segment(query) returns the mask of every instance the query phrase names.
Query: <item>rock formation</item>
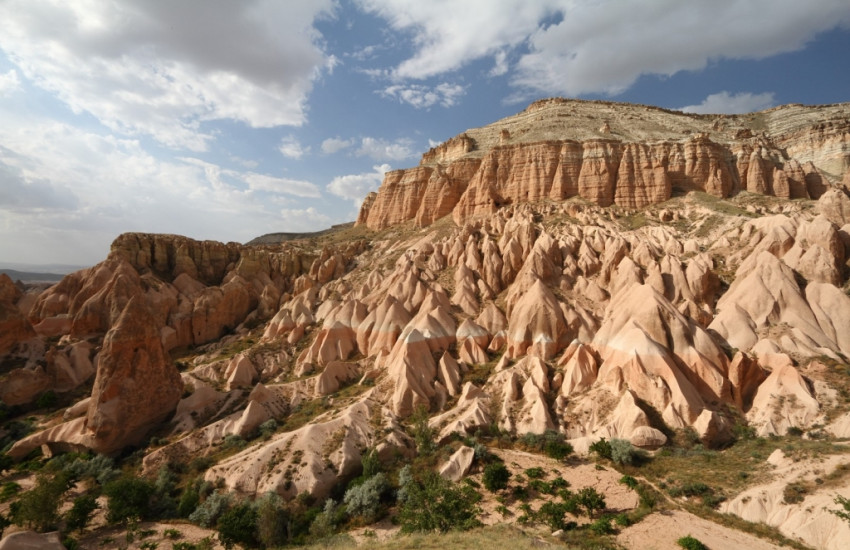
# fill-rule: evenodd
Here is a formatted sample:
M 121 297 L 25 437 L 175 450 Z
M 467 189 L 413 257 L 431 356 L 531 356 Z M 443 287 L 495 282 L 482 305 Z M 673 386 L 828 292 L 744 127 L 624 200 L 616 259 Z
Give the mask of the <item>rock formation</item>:
M 755 114 L 720 118 L 614 104 L 555 100 L 536 103 L 515 117 L 459 136 L 427 152 L 418 168 L 390 173 L 380 191 L 364 203 L 356 229 L 343 227 L 321 237 L 250 246 L 197 241 L 169 235 L 120 235 L 104 262 L 68 276 L 33 300 L 0 276 L 0 397 L 15 414 L 40 414 L 39 430 L 17 441 L 8 454 L 18 460 L 39 446 L 48 454 L 69 449 L 116 453 L 136 444 L 144 447 L 144 473 L 196 457 L 219 457 L 228 444 L 240 444 L 203 474 L 227 489 L 254 496 L 270 490 L 289 497 L 306 491 L 319 498 L 360 472 L 362 453 L 375 448 L 383 458 L 412 455 L 416 449 L 404 426 L 425 413 L 439 443 L 497 428 L 515 436 L 556 430 L 581 454 L 598 438 L 623 438 L 644 449 L 664 447 L 673 432 L 694 432 L 705 447 L 727 445 L 742 424 L 759 437 L 817 430 L 839 437 L 850 436 L 850 418 L 841 397 L 850 389 L 841 377 L 850 356 L 850 197 L 837 183 L 850 163 L 842 108 L 789 106 Z M 47 417 L 35 408 L 46 391 L 86 397 Z M 444 476 L 454 479 L 470 468 L 470 447 L 444 462 Z M 729 509 L 742 516 L 763 517 L 738 501 Z M 144 445 L 153 429 L 168 438 L 161 446 Z M 372 232 L 411 220 L 402 230 Z
M 795 104 L 748 115 L 692 115 L 637 105 L 557 99 L 535 101 L 525 111 L 482 128 L 471 129 L 424 154 L 418 167 L 389 172 L 377 194 L 364 203 L 357 223 L 378 230 L 413 218 L 422 227 L 451 212 L 458 225 L 473 216 L 491 214 L 505 205 L 580 197 L 602 206 L 616 205 L 626 208 L 639 208 L 669 200 L 675 191 L 699 190 L 721 198 L 746 191 L 786 198 L 819 198 L 828 188 L 828 181 L 840 182 L 850 155 L 850 124 L 841 106 L 804 107 Z M 603 112 L 607 122 L 600 128 L 595 121 Z M 840 215 L 840 205 L 831 209 Z

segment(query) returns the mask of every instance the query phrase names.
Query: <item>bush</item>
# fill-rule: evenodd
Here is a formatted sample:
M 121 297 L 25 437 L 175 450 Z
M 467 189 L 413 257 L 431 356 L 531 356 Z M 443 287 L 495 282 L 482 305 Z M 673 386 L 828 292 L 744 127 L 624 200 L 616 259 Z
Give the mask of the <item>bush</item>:
M 369 478 L 375 475 L 381 471 L 381 463 L 377 451 L 374 449 L 367 449 L 363 454 L 361 458 L 362 466 L 362 476 L 365 478 Z
M 310 527 L 310 535 L 316 539 L 325 539 L 333 536 L 336 531 L 337 526 L 343 521 L 344 510 L 332 499 L 327 499 L 323 511 L 317 515 Z
M 708 547 L 701 542 L 697 539 L 689 535 L 688 536 L 682 537 L 677 540 L 677 545 L 686 550 L 708 550 Z
M 545 475 L 543 468 L 539 467 L 535 467 L 524 470 L 525 475 L 530 479 L 539 479 L 544 477 Z
M 71 531 L 83 531 L 91 518 L 92 513 L 99 507 L 93 494 L 83 494 L 74 499 L 72 507 L 65 515 L 66 528 Z
M 599 518 L 591 524 L 589 525 L 589 529 L 596 534 L 601 535 L 607 535 L 614 534 L 615 530 L 611 524 L 611 517 L 604 516 Z
M 480 525 L 477 516 L 480 511 L 477 506 L 480 496 L 471 487 L 455 485 L 432 471 L 426 471 L 421 481 L 411 479 L 403 488 L 407 496 L 399 511 L 398 520 L 404 532 L 422 531 L 429 532 L 435 531 L 446 532 L 450 530 L 466 530 Z
M 566 440 L 564 434 L 553 430 L 547 430 L 542 434 L 527 433 L 519 440 L 523 445 L 530 450 L 544 453 L 549 457 L 560 461 L 573 452 L 573 448 Z
M 386 477 L 383 473 L 378 473 L 364 482 L 360 485 L 348 489 L 345 494 L 344 499 L 349 515 L 353 517 L 358 516 L 362 517 L 367 523 L 373 522 L 378 516 L 381 500 L 383 496 L 389 488 L 389 484 Z
M 635 489 L 639 497 L 639 506 L 649 509 L 653 509 L 657 503 L 657 499 L 655 494 L 649 486 L 643 484 L 639 484 L 636 489 Z
M 594 517 L 595 513 L 603 510 L 606 508 L 606 504 L 604 496 L 591 487 L 585 487 L 577 494 L 578 504 L 585 509 L 590 517 Z
M 259 427 L 259 435 L 264 439 L 268 439 L 274 434 L 278 427 L 278 425 L 275 419 L 272 418 L 262 423 Z
M 230 494 L 224 493 L 214 492 L 195 509 L 188 517 L 189 521 L 201 526 L 208 528 L 214 525 L 219 517 L 230 506 Z
M 629 489 L 635 490 L 638 485 L 637 479 L 629 475 L 625 475 L 620 478 L 619 483 L 626 485 Z
M 178 502 L 176 512 L 178 517 L 187 518 L 195 511 L 200 501 L 200 489 L 201 481 L 197 479 L 188 484 L 182 494 Z
M 52 476 L 46 473 L 40 473 L 37 477 L 36 485 L 29 491 L 22 494 L 18 501 L 10 507 L 11 518 L 14 523 L 39 532 L 43 532 L 52 529 L 59 520 L 58 509 L 61 497 L 69 487 L 70 478 L 65 472 L 60 472 Z
M 541 506 L 537 513 L 538 518 L 551 528 L 553 530 L 566 529 L 565 515 L 568 507 L 564 502 L 558 503 L 552 501 L 548 501 Z
M 256 521 L 257 539 L 264 547 L 277 547 L 283 545 L 286 537 L 285 526 L 285 512 L 282 498 L 274 492 L 268 492 L 256 501 Z
M 3 484 L 2 489 L 0 489 L 0 502 L 5 502 L 7 501 L 19 493 L 21 489 L 20 485 L 15 482 L 11 481 Z
M 589 446 L 590 452 L 596 454 L 598 458 L 603 459 L 612 459 L 612 449 L 611 444 L 604 438 L 600 439 Z
M 120 470 L 115 469 L 113 459 L 104 455 L 96 455 L 90 459 L 84 456 L 76 458 L 62 469 L 69 473 L 75 480 L 94 479 L 101 485 L 105 485 L 116 478 L 120 477 Z
M 491 492 L 494 492 L 505 489 L 511 474 L 502 462 L 495 462 L 487 465 L 484 470 L 483 477 L 483 482 L 486 489 Z
M 146 519 L 151 516 L 151 500 L 155 492 L 155 485 L 146 480 L 135 478 L 122 478 L 107 484 L 104 488 L 104 492 L 108 498 L 107 503 L 108 508 L 107 519 L 111 524 L 129 520 L 133 518 Z
M 219 538 L 226 548 L 231 548 L 235 544 L 243 544 L 249 546 L 256 546 L 257 542 L 256 534 L 257 520 L 257 510 L 250 502 L 240 502 L 223 513 L 218 520 L 217 525 Z
M 831 513 L 844 520 L 850 523 L 850 499 L 843 497 L 837 494 L 834 500 L 835 504 L 841 506 L 841 509 L 834 510 L 830 510 Z
M 636 451 L 632 445 L 628 440 L 615 438 L 610 441 L 611 456 L 610 457 L 614 463 L 622 465 L 632 465 L 636 455 Z
M 429 423 L 428 409 L 420 405 L 416 409 L 411 417 L 411 421 L 413 436 L 418 452 L 423 455 L 430 455 L 436 448 L 434 441 L 435 432 Z
M 36 402 L 36 408 L 41 409 L 47 408 L 47 409 L 51 408 L 55 406 L 58 400 L 56 393 L 52 390 L 47 390 L 39 396 Z

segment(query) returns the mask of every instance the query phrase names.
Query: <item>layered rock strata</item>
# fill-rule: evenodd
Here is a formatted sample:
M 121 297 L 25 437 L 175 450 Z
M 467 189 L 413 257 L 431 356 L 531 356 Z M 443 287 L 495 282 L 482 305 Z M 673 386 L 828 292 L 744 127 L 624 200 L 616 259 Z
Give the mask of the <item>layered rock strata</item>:
M 412 219 L 422 227 L 450 213 L 458 225 L 476 215 L 491 214 L 505 205 L 580 197 L 602 206 L 616 205 L 631 209 L 664 202 L 675 194 L 697 189 L 723 199 L 744 191 L 786 198 L 819 198 L 833 182 L 839 182 L 850 165 L 850 120 L 843 105 L 815 107 L 790 105 L 747 115 L 693 115 L 634 105 L 554 99 L 536 102 L 521 113 L 482 128 L 469 130 L 424 154 L 418 167 L 388 172 L 377 194 L 364 201 L 357 223 L 378 230 Z M 600 118 L 606 121 L 603 128 L 596 129 Z

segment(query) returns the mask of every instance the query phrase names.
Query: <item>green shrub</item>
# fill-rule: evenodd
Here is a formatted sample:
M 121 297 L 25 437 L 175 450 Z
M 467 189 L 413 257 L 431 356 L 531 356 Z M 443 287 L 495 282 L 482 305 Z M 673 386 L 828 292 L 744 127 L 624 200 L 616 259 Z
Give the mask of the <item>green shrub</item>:
M 362 466 L 362 477 L 369 478 L 375 475 L 381 471 L 381 463 L 377 451 L 374 449 L 367 449 L 363 454 L 361 458 Z
M 427 408 L 419 405 L 410 417 L 414 440 L 418 452 L 423 455 L 429 455 L 435 451 L 436 447 L 434 440 L 435 436 L 434 430 L 429 423 L 429 412 Z
M 603 459 L 612 459 L 612 449 L 611 445 L 605 438 L 601 438 L 601 439 L 591 444 L 589 447 L 590 452 L 594 453 L 598 458 Z
M 202 502 L 196 508 L 188 517 L 189 521 L 198 525 L 208 528 L 214 525 L 220 516 L 230 505 L 231 496 L 226 493 L 215 492 L 210 495 Z
M 689 535 L 688 536 L 682 537 L 677 540 L 677 545 L 686 550 L 708 550 L 708 547 L 701 542 L 697 539 Z
M 547 430 L 542 434 L 526 433 L 520 439 L 520 443 L 528 449 L 532 451 L 541 452 L 554 459 L 561 460 L 565 458 L 573 452 L 573 448 L 566 440 L 565 435 L 554 430 Z
M 610 457 L 614 463 L 622 465 L 632 465 L 636 456 L 636 451 L 629 440 L 615 438 L 610 441 L 611 456 Z
M 362 517 L 368 524 L 377 519 L 382 498 L 389 488 L 389 484 L 386 476 L 382 473 L 378 473 L 365 481 L 360 485 L 348 489 L 345 494 L 344 499 L 349 515 L 353 517 L 358 516 Z
M 483 477 L 483 483 L 486 489 L 491 492 L 495 492 L 506 488 L 511 474 L 502 462 L 495 462 L 487 465 L 484 470 Z
M 92 514 L 99 506 L 96 501 L 95 495 L 89 493 L 78 496 L 74 499 L 72 507 L 65 515 L 66 528 L 71 531 L 83 531 L 90 520 Z
M 607 535 L 614 534 L 615 530 L 611 524 L 611 517 L 604 516 L 599 518 L 589 525 L 589 529 L 596 534 L 601 535 Z
M 226 548 L 231 548 L 235 544 L 242 544 L 251 547 L 257 544 L 256 534 L 257 522 L 257 512 L 255 507 L 249 502 L 241 502 L 231 507 L 220 516 L 217 522 L 217 527 L 219 538 Z
M 596 512 L 604 510 L 606 506 L 605 498 L 592 487 L 585 487 L 578 492 L 577 497 L 578 504 L 585 509 L 590 517 L 594 517 Z
M 5 502 L 20 492 L 21 488 L 19 484 L 12 481 L 10 481 L 3 484 L 2 489 L 0 489 L 0 502 Z
M 537 518 L 554 530 L 565 529 L 566 527 L 565 515 L 568 507 L 564 502 L 557 503 L 553 501 L 546 501 L 537 512 Z
M 830 512 L 842 519 L 850 523 L 850 499 L 843 497 L 840 495 L 836 495 L 834 502 L 842 508 L 835 510 L 830 510 Z
M 272 418 L 262 423 L 259 427 L 259 436 L 264 439 L 268 439 L 274 434 L 278 427 L 278 425 L 275 419 Z
M 58 400 L 56 393 L 52 390 L 47 390 L 39 396 L 36 402 L 36 406 L 38 409 L 51 408 L 55 406 Z
M 317 540 L 326 539 L 334 535 L 338 526 L 344 519 L 345 511 L 332 499 L 327 499 L 322 512 L 316 516 L 310 527 L 310 535 Z
M 652 489 L 648 486 L 643 484 L 639 484 L 636 489 L 635 489 L 639 497 L 639 506 L 649 509 L 653 509 L 657 503 L 657 499 L 655 494 Z
M 69 487 L 70 478 L 64 471 L 53 475 L 43 472 L 38 474 L 35 486 L 29 491 L 22 494 L 19 499 L 10 508 L 11 519 L 14 523 L 39 532 L 43 532 L 52 529 L 57 523 L 59 518 L 58 509 L 61 497 Z
M 120 470 L 114 469 L 114 460 L 104 455 L 96 455 L 90 458 L 84 456 L 78 457 L 63 467 L 63 470 L 67 472 L 76 480 L 95 479 L 100 485 L 104 485 L 120 477 Z
M 629 475 L 625 475 L 620 478 L 619 483 L 623 484 L 633 490 L 637 489 L 638 483 L 637 479 Z
M 151 515 L 151 501 L 155 491 L 155 485 L 144 479 L 126 477 L 108 483 L 104 488 L 104 493 L 107 497 L 107 520 L 111 523 L 125 522 L 134 518 L 139 519 L 148 519 Z
M 286 515 L 282 498 L 277 494 L 273 492 L 268 492 L 256 501 L 256 520 L 257 540 L 265 547 L 275 547 L 282 546 L 286 539 L 286 532 L 285 527 L 286 519 Z
M 407 496 L 399 511 L 398 520 L 404 532 L 422 531 L 427 532 L 437 531 L 444 532 L 451 530 L 466 530 L 481 525 L 476 516 L 480 513 L 477 503 L 481 497 L 470 487 L 453 484 L 432 471 L 426 471 L 421 480 L 412 479 L 403 487 Z
M 545 475 L 543 468 L 539 467 L 534 467 L 525 470 L 525 475 L 530 479 L 539 479 L 544 477 Z

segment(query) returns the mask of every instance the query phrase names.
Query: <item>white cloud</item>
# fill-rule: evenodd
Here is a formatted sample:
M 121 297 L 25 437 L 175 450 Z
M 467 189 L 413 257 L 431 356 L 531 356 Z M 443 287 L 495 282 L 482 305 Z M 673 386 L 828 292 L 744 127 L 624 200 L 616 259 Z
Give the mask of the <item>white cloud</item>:
M 0 4 L 0 48 L 25 76 L 36 85 L 52 93 L 78 113 L 88 112 L 112 130 L 130 135 L 145 134 L 170 147 L 200 151 L 206 149 L 213 136 L 200 128 L 204 121 L 230 118 L 256 128 L 304 124 L 305 104 L 315 78 L 335 62 L 326 56 L 318 44 L 318 34 L 312 26 L 315 19 L 334 10 L 334 1 L 273 3 L 256 0 L 248 2 L 209 2 L 201 0 L 174 2 L 65 2 L 58 0 L 9 0 Z
M 318 187 L 310 182 L 285 178 L 279 178 L 251 172 L 244 175 L 243 178 L 251 190 L 258 191 L 267 191 L 277 193 L 282 193 L 300 197 L 317 198 L 321 196 Z
M 291 232 L 309 232 L 321 230 L 330 227 L 331 223 L 331 218 L 312 207 L 302 209 L 280 209 L 280 215 L 282 220 L 286 220 L 286 231 Z
M 0 73 L 0 97 L 8 95 L 20 89 L 20 81 L 17 73 L 13 68 L 6 73 Z
M 297 138 L 292 135 L 283 138 L 279 147 L 279 150 L 286 158 L 299 159 L 310 152 L 310 147 L 303 147 Z
M 185 158 L 172 161 L 157 159 L 144 150 L 139 141 L 94 133 L 60 123 L 0 109 L 0 181 L 0 257 L 31 263 L 54 262 L 89 265 L 106 258 L 111 240 L 124 231 L 141 231 L 175 233 L 197 238 L 244 242 L 264 233 L 288 230 L 290 221 L 278 214 L 281 202 L 298 205 L 300 197 L 319 197 L 320 191 L 313 183 L 229 169 L 194 158 Z
M 488 74 L 492 77 L 502 76 L 508 72 L 509 68 L 507 60 L 507 53 L 504 51 L 498 51 L 494 56 L 494 65 Z
M 387 164 L 373 166 L 373 172 L 347 175 L 335 177 L 327 187 L 328 191 L 333 194 L 352 201 L 358 207 L 369 192 L 377 190 L 381 183 L 385 173 L 391 169 L 391 166 Z
M 389 142 L 383 139 L 368 137 L 361 138 L 361 146 L 356 152 L 358 156 L 368 156 L 377 161 L 399 161 L 415 156 L 412 149 L 413 141 L 404 137 L 394 142 Z
M 399 78 L 424 79 L 456 70 L 477 59 L 495 54 L 505 47 L 513 47 L 524 43 L 530 34 L 537 29 L 541 19 L 553 13 L 554 8 L 563 3 L 555 0 L 539 0 L 531 3 L 526 0 L 469 0 L 462 2 L 451 0 L 433 0 L 427 3 L 416 0 L 357 0 L 361 7 L 387 20 L 393 30 L 413 32 L 414 55 L 397 66 L 393 74 Z
M 471 0 L 460 3 L 449 0 L 436 0 L 425 3 L 414 0 L 357 0 L 363 8 L 385 19 L 393 30 L 412 33 L 413 55 L 393 68 L 391 74 L 400 86 L 407 79 L 424 79 L 452 73 L 474 61 L 492 56 L 495 64 L 491 74 L 501 73 L 510 51 L 519 56 L 508 77 L 517 90 L 515 100 L 542 94 L 571 96 L 592 93 L 619 94 L 631 86 L 643 74 L 671 75 L 684 70 L 701 70 L 714 59 L 759 59 L 801 48 L 818 33 L 850 23 L 850 4 L 845 0 L 819 0 L 807 3 L 796 0 L 718 0 L 710 2 L 683 2 L 679 0 L 657 0 L 652 2 L 549 0 Z
M 680 108 L 684 112 L 700 114 L 742 114 L 766 109 L 774 105 L 774 93 L 770 92 L 755 94 L 744 92 L 735 94 L 731 94 L 725 90 L 719 93 L 708 95 L 704 101 L 698 105 L 691 105 Z
M 321 148 L 323 153 L 328 154 L 332 154 L 352 146 L 354 144 L 354 140 L 350 139 L 341 139 L 338 137 L 325 139 L 322 143 Z
M 381 92 L 384 96 L 394 98 L 411 105 L 416 108 L 428 108 L 438 103 L 445 107 L 450 107 L 455 105 L 460 97 L 465 93 L 465 88 L 461 85 L 444 82 L 433 87 L 418 84 L 406 85 L 393 85 L 386 88 Z

